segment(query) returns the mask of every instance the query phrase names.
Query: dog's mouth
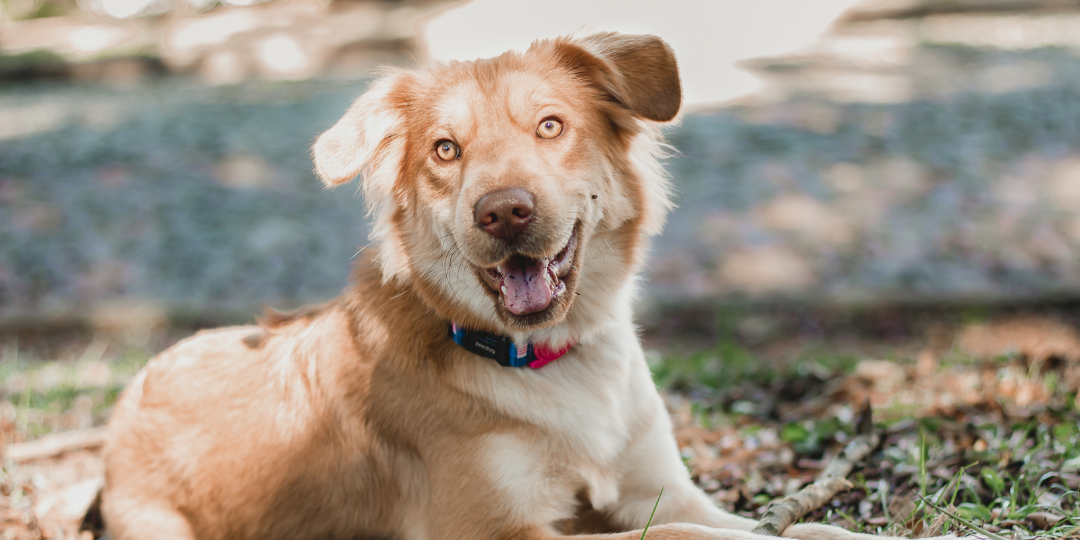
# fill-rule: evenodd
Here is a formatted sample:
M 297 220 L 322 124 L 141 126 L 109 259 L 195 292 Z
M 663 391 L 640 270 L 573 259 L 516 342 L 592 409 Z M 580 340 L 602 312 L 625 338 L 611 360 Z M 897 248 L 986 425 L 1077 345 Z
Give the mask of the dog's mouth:
M 535 258 L 516 253 L 500 263 L 490 267 L 480 268 L 479 273 L 485 284 L 498 294 L 498 300 L 512 315 L 523 317 L 544 311 L 567 292 L 567 279 L 575 269 L 573 264 L 578 242 L 578 227 L 575 226 L 568 241 L 560 251 L 551 257 Z

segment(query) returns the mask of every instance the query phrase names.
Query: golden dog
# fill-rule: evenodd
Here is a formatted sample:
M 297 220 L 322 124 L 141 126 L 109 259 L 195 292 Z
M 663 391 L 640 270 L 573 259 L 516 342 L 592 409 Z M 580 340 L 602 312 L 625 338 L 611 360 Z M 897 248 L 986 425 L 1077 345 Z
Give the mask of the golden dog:
M 666 411 L 653 383 L 633 324 L 631 307 L 648 237 L 658 232 L 670 207 L 670 187 L 658 162 L 663 148 L 656 123 L 673 120 L 681 106 L 681 90 L 675 56 L 657 37 L 607 33 L 537 42 L 528 51 L 480 61 L 387 72 L 313 146 L 317 174 L 330 187 L 362 174 L 362 190 L 373 224 L 373 242 L 344 295 L 324 305 L 250 326 L 204 331 L 155 357 L 125 392 L 110 421 L 102 511 L 113 539 L 548 539 L 570 534 L 596 534 L 588 538 L 638 539 L 663 488 L 649 538 L 747 539 L 755 522 L 720 511 L 692 482 L 679 456 Z M 802 538 L 838 539 L 864 537 L 828 525 L 793 525 L 786 534 Z

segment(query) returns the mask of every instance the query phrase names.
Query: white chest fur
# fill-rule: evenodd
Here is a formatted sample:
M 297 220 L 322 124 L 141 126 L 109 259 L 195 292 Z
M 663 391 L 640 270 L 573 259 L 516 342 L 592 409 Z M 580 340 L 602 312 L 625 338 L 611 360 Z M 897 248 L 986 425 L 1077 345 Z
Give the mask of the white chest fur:
M 662 406 L 652 382 L 633 328 L 628 324 L 613 325 L 594 338 L 577 345 L 565 356 L 539 370 L 501 368 L 493 364 L 480 366 L 474 374 L 473 387 L 505 414 L 536 428 L 528 433 L 500 433 L 487 436 L 481 445 L 481 464 L 494 487 L 516 503 L 508 506 L 529 513 L 520 517 L 523 521 L 550 522 L 571 516 L 576 506 L 576 494 L 583 488 L 593 508 L 602 509 L 618 501 L 621 475 L 620 459 L 626 450 L 633 434 L 647 424 Z

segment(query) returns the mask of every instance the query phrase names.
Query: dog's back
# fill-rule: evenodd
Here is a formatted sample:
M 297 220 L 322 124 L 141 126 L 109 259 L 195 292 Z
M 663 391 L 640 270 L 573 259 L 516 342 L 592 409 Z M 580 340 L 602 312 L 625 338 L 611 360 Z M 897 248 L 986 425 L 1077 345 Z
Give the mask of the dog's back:
M 320 379 L 341 373 L 320 373 L 318 358 L 346 359 L 352 377 L 367 377 L 370 367 L 351 341 L 350 320 L 338 303 L 317 313 L 264 327 L 248 326 L 205 331 L 174 346 L 151 361 L 120 398 L 110 424 L 103 512 L 114 539 L 143 538 L 147 531 L 157 531 L 156 538 L 349 538 L 355 530 L 377 530 L 392 504 L 397 480 L 386 477 L 394 471 L 388 452 L 379 452 L 379 437 L 343 428 L 339 416 L 349 415 L 348 426 L 363 426 L 363 408 L 351 408 Z M 343 507 L 341 500 L 355 501 L 355 506 Z

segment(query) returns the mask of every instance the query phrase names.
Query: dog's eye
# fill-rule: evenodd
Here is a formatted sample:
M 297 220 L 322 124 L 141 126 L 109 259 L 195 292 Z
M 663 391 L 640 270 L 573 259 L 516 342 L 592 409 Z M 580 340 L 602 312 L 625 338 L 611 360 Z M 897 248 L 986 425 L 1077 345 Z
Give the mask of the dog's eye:
M 537 129 L 537 137 L 548 139 L 556 137 L 562 133 L 563 128 L 563 124 L 559 121 L 553 118 L 547 118 L 540 123 Z
M 452 141 L 444 139 L 437 142 L 435 148 L 436 154 L 442 161 L 452 161 L 460 156 L 460 151 L 458 146 Z

